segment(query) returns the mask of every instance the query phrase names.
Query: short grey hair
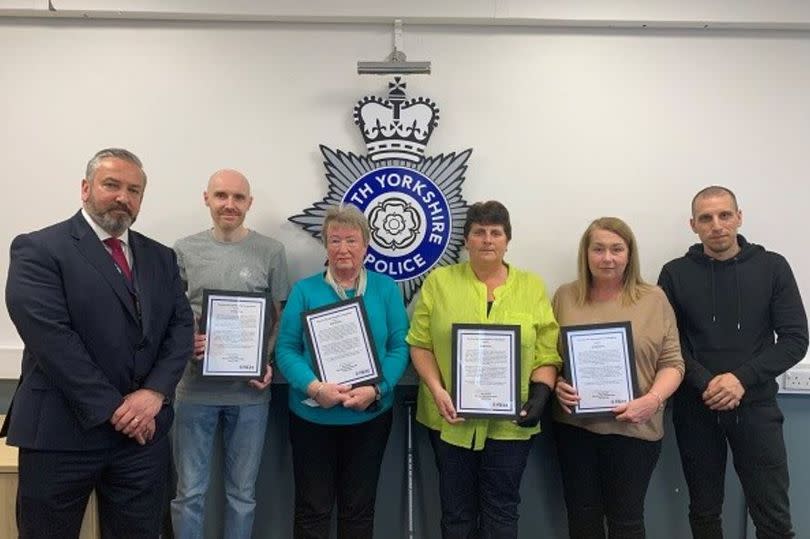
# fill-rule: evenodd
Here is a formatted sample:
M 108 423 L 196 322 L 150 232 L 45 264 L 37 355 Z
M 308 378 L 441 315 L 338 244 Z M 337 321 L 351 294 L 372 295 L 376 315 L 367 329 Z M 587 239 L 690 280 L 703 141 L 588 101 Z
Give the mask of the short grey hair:
M 370 231 L 368 221 L 365 215 L 355 206 L 350 204 L 345 205 L 333 206 L 328 209 L 325 216 L 322 229 L 322 240 L 325 247 L 327 247 L 327 233 L 329 225 L 333 223 L 346 226 L 352 228 L 360 229 L 365 244 L 368 245 L 370 240 Z
M 102 160 L 110 158 L 118 158 L 129 162 L 135 165 L 140 169 L 145 187 L 147 179 L 147 176 L 143 168 L 142 162 L 135 154 L 128 150 L 120 148 L 106 148 L 97 152 L 87 163 L 85 174 L 85 178 L 88 182 L 92 182 L 96 172 Z

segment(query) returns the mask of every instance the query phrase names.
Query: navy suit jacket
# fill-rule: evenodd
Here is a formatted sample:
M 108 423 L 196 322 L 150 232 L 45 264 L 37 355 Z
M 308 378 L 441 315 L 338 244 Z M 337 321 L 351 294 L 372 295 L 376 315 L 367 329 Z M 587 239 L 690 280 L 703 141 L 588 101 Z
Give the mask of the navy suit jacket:
M 12 243 L 6 293 L 8 311 L 25 345 L 22 361 L 22 375 L 0 436 L 7 432 L 9 445 L 40 450 L 67 450 L 100 449 L 122 443 L 128 438 L 114 430 L 109 420 L 125 395 L 140 388 L 153 389 L 171 398 L 193 349 L 193 318 L 179 275 L 175 256 L 172 250 L 134 231 L 130 231 L 130 246 L 133 258 L 135 299 L 106 249 L 79 211 L 72 218 L 39 231 L 18 236 Z M 157 428 L 153 442 L 166 434 L 173 418 L 172 406 L 166 401 L 156 418 Z

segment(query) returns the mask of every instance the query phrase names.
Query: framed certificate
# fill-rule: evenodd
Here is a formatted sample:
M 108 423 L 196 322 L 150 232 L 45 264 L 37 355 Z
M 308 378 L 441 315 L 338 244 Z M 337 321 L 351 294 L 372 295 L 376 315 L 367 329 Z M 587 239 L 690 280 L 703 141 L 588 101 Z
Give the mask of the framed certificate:
M 200 331 L 206 335 L 206 345 L 201 372 L 204 376 L 221 377 L 261 377 L 266 363 L 269 332 L 273 321 L 273 309 L 270 294 L 204 289 L 203 294 L 202 314 L 200 321 Z
M 564 376 L 576 389 L 581 401 L 571 409 L 574 415 L 612 415 L 612 408 L 634 399 L 638 393 L 637 373 L 635 364 L 631 322 L 623 322 L 587 325 L 567 326 L 561 328 L 564 359 Z
M 323 382 L 356 386 L 374 384 L 381 380 L 381 369 L 367 315 L 361 296 L 334 303 L 302 314 L 304 330 L 313 358 L 313 363 L 318 378 Z
M 452 389 L 451 396 L 457 413 L 460 417 L 513 419 L 518 417 L 520 406 L 519 400 L 520 368 L 520 326 L 512 325 L 469 324 L 452 324 Z

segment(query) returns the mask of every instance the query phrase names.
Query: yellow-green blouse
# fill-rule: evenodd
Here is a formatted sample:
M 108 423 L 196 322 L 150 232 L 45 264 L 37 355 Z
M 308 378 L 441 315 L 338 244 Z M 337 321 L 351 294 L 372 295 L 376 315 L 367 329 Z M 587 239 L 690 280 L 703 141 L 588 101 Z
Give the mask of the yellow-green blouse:
M 446 389 L 452 392 L 451 347 L 451 329 L 453 323 L 481 323 L 521 325 L 520 365 L 521 369 L 521 403 L 527 399 L 529 379 L 533 370 L 543 365 L 553 365 L 560 369 L 561 361 L 557 348 L 559 330 L 543 281 L 537 276 L 509 265 L 507 281 L 494 291 L 494 302 L 487 316 L 487 286 L 477 279 L 468 262 L 437 268 L 426 279 L 415 307 L 407 340 L 410 345 L 432 350 L 437 362 Z M 539 427 L 523 428 L 506 419 L 469 419 L 457 424 L 450 424 L 443 420 L 426 385 L 421 381 L 418 395 L 417 420 L 429 428 L 440 431 L 442 440 L 457 446 L 481 450 L 487 438 L 502 440 L 526 440 L 540 431 Z

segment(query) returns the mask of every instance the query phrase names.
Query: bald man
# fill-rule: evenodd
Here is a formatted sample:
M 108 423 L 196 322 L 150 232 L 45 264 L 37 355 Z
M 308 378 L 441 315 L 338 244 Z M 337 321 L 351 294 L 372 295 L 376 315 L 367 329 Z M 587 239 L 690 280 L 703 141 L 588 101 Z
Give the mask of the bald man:
M 203 537 L 204 506 L 209 480 L 214 437 L 221 424 L 224 450 L 225 508 L 224 537 L 250 539 L 252 530 L 255 506 L 255 483 L 263 450 L 270 395 L 269 387 L 273 370 L 268 362 L 264 376 L 258 379 L 244 380 L 202 376 L 202 360 L 205 349 L 205 335 L 196 332 L 194 355 L 189 360 L 177 389 L 175 435 L 173 451 L 178 480 L 176 498 L 170 503 L 175 538 Z M 277 322 L 282 300 L 286 299 L 289 289 L 285 251 L 281 243 L 246 227 L 243 222 L 253 203 L 249 181 L 238 171 L 226 169 L 213 174 L 202 197 L 211 214 L 212 228 L 179 240 L 174 246 L 180 271 L 195 317 L 201 314 L 204 289 L 268 293 L 272 298 Z M 268 355 L 272 349 L 275 326 L 271 332 Z

